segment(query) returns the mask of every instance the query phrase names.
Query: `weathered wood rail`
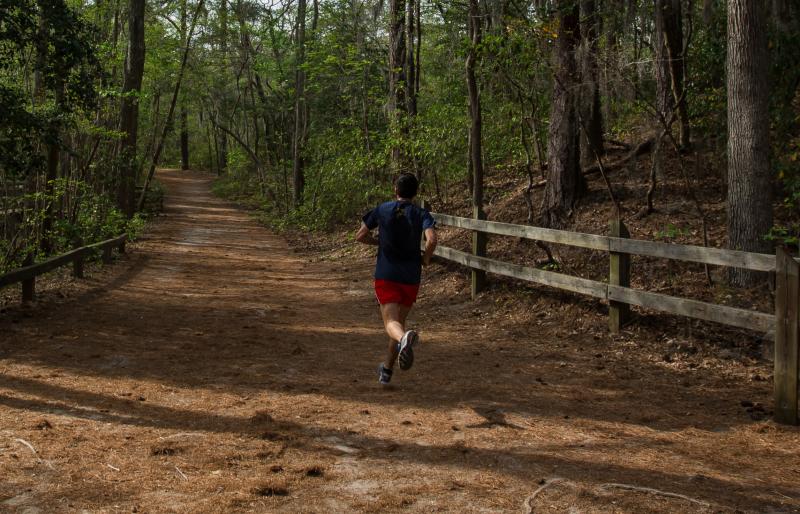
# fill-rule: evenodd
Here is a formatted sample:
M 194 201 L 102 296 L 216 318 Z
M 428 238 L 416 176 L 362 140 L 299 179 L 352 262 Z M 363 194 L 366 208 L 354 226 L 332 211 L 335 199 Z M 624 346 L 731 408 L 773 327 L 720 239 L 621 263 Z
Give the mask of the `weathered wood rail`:
M 84 278 L 84 261 L 98 251 L 102 252 L 101 256 L 104 263 L 111 262 L 113 249 L 117 248 L 120 253 L 124 253 L 128 234 L 123 234 L 117 237 L 96 243 L 80 247 L 38 263 L 33 263 L 29 260 L 25 266 L 0 276 L 0 288 L 18 283 L 22 283 L 22 302 L 33 301 L 35 294 L 35 287 L 36 277 L 61 267 L 71 264 L 73 265 L 73 275 L 78 278 Z
M 611 222 L 610 236 L 589 234 L 496 222 L 434 213 L 436 224 L 470 230 L 480 233 L 515 237 L 609 252 L 609 282 L 592 280 L 491 259 L 486 256 L 485 245 L 473 245 L 472 254 L 439 245 L 434 254 L 444 259 L 470 267 L 473 273 L 473 296 L 479 292 L 483 281 L 480 274 L 493 273 L 598 298 L 609 302 L 609 329 L 617 333 L 628 320 L 630 305 L 737 327 L 767 332 L 775 330 L 774 392 L 776 421 L 783 423 L 798 424 L 798 362 L 800 266 L 784 247 L 778 248 L 775 255 L 630 239 L 622 221 Z M 776 282 L 775 314 L 771 314 L 634 289 L 630 287 L 630 255 L 647 256 L 774 273 Z

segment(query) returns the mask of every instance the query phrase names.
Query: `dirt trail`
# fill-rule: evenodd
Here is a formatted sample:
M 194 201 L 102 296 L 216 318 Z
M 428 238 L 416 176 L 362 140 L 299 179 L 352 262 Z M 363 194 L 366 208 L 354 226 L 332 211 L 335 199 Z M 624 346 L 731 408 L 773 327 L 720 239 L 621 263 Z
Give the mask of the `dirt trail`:
M 383 337 L 371 291 L 370 262 L 330 263 L 290 249 L 283 239 L 258 226 L 247 214 L 212 196 L 206 175 L 163 170 L 159 176 L 167 188 L 166 215 L 106 277 L 90 279 L 79 296 L 0 314 L 0 512 L 322 512 L 385 511 L 524 512 L 526 497 L 546 485 L 529 503 L 533 511 L 617 512 L 800 512 L 800 436 L 797 429 L 751 420 L 740 413 L 739 399 L 769 400 L 769 384 L 746 384 L 709 372 L 686 373 L 636 356 L 632 343 L 571 330 L 562 318 L 559 326 L 517 327 L 496 318 L 481 320 L 443 290 L 425 289 L 415 316 L 425 338 L 413 370 L 396 375 L 394 388 L 380 389 L 374 370 L 383 351 Z M 610 485 L 621 484 L 670 492 L 672 496 Z

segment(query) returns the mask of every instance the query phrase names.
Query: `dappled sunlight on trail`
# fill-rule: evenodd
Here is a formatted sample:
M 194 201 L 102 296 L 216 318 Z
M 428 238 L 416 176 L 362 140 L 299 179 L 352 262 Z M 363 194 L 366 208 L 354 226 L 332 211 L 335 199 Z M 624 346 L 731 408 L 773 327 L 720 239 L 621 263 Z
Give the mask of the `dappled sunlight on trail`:
M 374 369 L 382 354 L 384 337 L 372 294 L 369 262 L 316 263 L 252 220 L 248 214 L 210 195 L 210 176 L 166 169 L 158 175 L 168 190 L 165 215 L 115 268 L 113 276 L 68 300 L 39 304 L 27 318 L 20 309 L 0 315 L 0 477 L 0 509 L 184 512 L 283 511 L 292 512 L 395 511 L 517 511 L 544 478 L 561 477 L 569 481 L 542 491 L 536 500 L 563 512 L 573 505 L 583 512 L 701 512 L 800 508 L 799 431 L 769 423 L 744 423 L 719 414 L 737 394 L 747 394 L 746 387 L 677 373 L 655 363 L 629 364 L 609 348 L 602 367 L 587 347 L 600 344 L 584 333 L 572 337 L 569 348 L 556 345 L 548 332 L 512 337 L 451 312 L 433 313 L 449 300 L 424 293 L 413 315 L 425 338 L 413 371 L 397 374 L 393 388 L 380 389 Z M 676 493 L 708 505 L 640 490 L 603 487 L 612 482 Z

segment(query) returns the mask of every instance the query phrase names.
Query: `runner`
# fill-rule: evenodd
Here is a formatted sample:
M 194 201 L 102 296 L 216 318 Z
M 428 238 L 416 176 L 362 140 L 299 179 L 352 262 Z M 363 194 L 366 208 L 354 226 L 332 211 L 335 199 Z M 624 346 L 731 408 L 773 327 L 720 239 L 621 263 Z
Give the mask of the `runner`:
M 414 359 L 413 347 L 421 341 L 415 330 L 406 330 L 405 321 L 416 299 L 421 279 L 421 266 L 428 265 L 437 243 L 437 236 L 434 227 L 434 220 L 429 212 L 414 205 L 412 201 L 418 191 L 418 181 L 415 175 L 404 172 L 395 182 L 395 200 L 383 203 L 366 214 L 356 235 L 357 241 L 378 246 L 374 286 L 386 332 L 390 338 L 386 358 L 378 367 L 379 383 L 388 385 L 392 376 L 394 364 L 397 359 L 402 370 L 410 370 Z M 423 232 L 426 238 L 424 253 L 420 251 L 420 243 Z M 373 237 L 371 230 L 379 229 L 378 237 Z

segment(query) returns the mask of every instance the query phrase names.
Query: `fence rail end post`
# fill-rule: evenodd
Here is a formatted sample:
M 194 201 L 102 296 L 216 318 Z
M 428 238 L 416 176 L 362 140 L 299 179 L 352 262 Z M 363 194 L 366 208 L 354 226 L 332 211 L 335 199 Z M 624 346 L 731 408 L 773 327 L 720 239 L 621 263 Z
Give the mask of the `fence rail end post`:
M 102 254 L 102 262 L 105 264 L 109 264 L 112 260 L 112 247 L 109 245 L 107 245 L 103 247 Z
M 616 252 L 609 252 L 609 285 L 614 285 L 624 287 L 630 287 L 630 255 Z M 622 328 L 630 319 L 630 305 L 626 303 L 609 300 L 609 330 L 613 333 L 619 333 Z M 621 219 L 613 219 L 610 223 L 610 237 L 629 238 L 630 234 Z
M 484 290 L 486 286 L 486 272 L 482 270 L 471 269 L 471 296 L 474 301 L 480 292 Z M 472 244 L 473 255 L 480 257 L 486 257 L 487 237 L 486 233 L 477 231 L 473 231 Z M 479 220 L 486 220 L 486 214 L 480 206 L 473 206 L 473 218 Z
M 75 258 L 73 262 L 73 276 L 80 279 L 84 278 L 84 271 L 85 251 L 81 251 Z M 81 248 L 83 245 L 83 241 L 81 238 L 77 238 L 75 244 L 76 248 Z
M 22 302 L 25 303 L 33 301 L 35 297 L 35 285 L 36 279 L 34 275 L 29 278 L 22 281 Z M 34 258 L 33 254 L 28 254 L 23 262 L 23 267 L 30 266 L 34 264 Z
M 800 314 L 798 306 L 798 295 L 800 291 L 800 266 L 785 247 L 778 247 L 776 251 L 775 327 L 774 370 L 774 402 L 775 422 L 796 425 L 798 421 L 798 325 Z

